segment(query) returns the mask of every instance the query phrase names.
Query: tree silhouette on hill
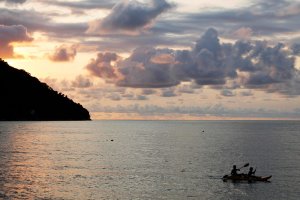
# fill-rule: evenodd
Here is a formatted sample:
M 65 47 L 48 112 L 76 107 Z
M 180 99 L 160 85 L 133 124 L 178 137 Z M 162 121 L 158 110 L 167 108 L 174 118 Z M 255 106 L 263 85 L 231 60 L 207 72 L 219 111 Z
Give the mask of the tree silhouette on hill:
M 0 58 L 0 121 L 41 120 L 90 120 L 90 114 L 83 106 L 73 101 L 64 95 L 54 90 L 45 83 L 40 82 L 37 78 L 33 77 L 28 73 L 26 71 L 17 69 L 10 66 Z

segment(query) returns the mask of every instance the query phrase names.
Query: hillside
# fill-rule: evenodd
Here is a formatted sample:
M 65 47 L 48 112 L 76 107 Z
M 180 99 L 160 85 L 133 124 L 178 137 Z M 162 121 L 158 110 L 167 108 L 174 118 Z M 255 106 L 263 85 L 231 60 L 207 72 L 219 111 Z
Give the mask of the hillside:
M 55 91 L 46 84 L 41 82 L 36 78 L 31 76 L 30 74 L 23 70 L 16 69 L 10 66 L 4 61 L 0 59 L 0 121 L 41 120 L 90 120 L 89 112 L 79 104 L 73 101 L 64 95 Z

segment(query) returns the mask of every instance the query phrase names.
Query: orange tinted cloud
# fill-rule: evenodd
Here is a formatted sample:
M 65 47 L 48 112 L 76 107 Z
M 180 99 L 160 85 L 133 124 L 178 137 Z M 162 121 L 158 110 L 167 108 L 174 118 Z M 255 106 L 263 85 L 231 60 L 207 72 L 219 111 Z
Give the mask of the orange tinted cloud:
M 0 57 L 5 58 L 13 58 L 20 57 L 20 55 L 16 55 L 14 52 L 14 48 L 12 44 L 14 42 L 24 42 L 31 41 L 34 39 L 32 38 L 31 38 L 27 32 L 27 28 L 21 25 L 14 25 L 10 26 L 0 25 Z
M 55 62 L 65 62 L 74 60 L 75 57 L 77 53 L 77 46 L 75 45 L 73 45 L 69 47 L 65 45 L 62 45 L 56 48 L 54 53 L 53 54 L 49 56 L 50 60 L 54 61 Z

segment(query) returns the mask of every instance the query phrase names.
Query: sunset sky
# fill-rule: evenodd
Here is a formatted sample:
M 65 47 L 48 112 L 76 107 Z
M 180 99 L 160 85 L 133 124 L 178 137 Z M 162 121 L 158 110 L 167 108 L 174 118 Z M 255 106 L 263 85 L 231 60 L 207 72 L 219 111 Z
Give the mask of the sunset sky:
M 193 1 L 171 0 L 105 0 L 54 1 L 50 0 L 0 0 L 0 56 L 12 66 L 23 69 L 84 106 L 91 112 L 93 119 L 270 119 L 300 119 L 300 0 L 237 0 L 215 1 L 209 0 Z

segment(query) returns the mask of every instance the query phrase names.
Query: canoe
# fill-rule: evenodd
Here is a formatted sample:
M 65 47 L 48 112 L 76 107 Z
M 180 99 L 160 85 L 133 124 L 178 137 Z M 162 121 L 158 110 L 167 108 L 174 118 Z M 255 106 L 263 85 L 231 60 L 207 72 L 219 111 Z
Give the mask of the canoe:
M 246 175 L 236 175 L 234 176 L 230 175 L 226 175 L 224 176 L 223 176 L 222 180 L 225 182 L 229 180 L 234 181 L 243 181 L 254 182 L 258 181 L 265 182 L 269 182 L 269 180 L 272 176 L 261 177 L 259 176 L 250 176 L 250 177 Z

